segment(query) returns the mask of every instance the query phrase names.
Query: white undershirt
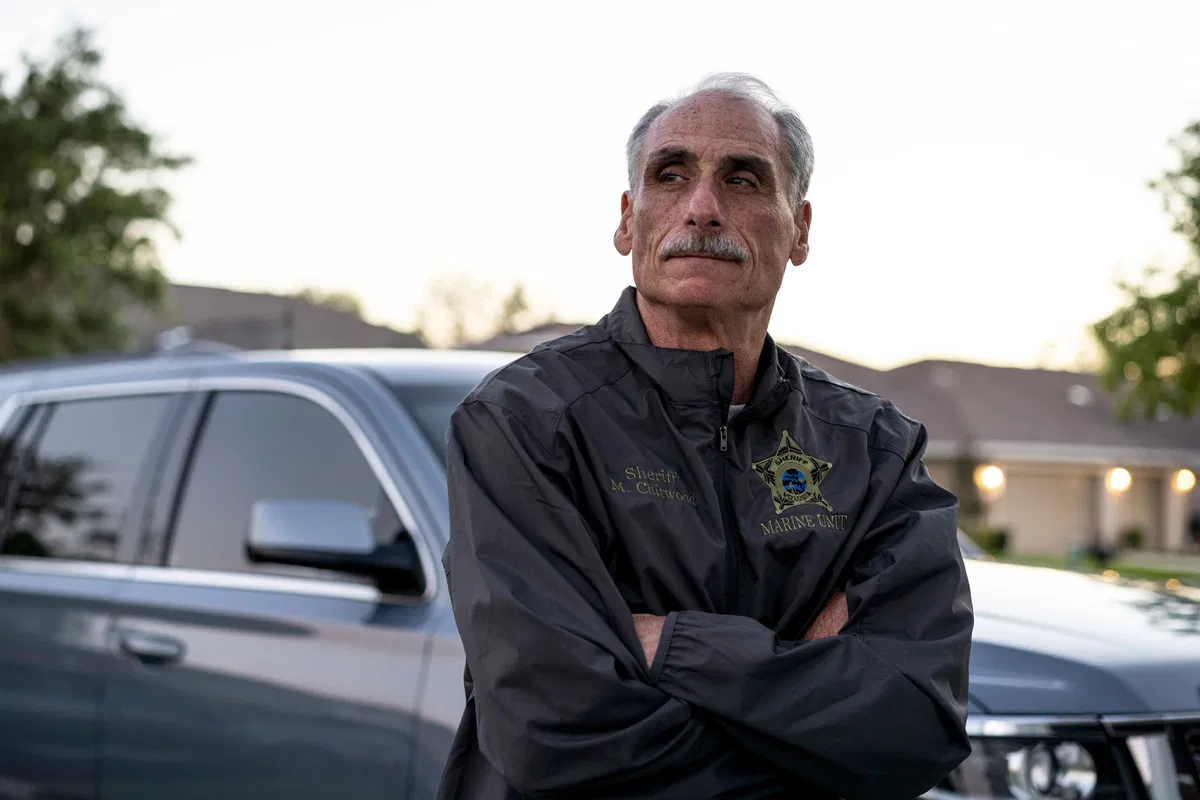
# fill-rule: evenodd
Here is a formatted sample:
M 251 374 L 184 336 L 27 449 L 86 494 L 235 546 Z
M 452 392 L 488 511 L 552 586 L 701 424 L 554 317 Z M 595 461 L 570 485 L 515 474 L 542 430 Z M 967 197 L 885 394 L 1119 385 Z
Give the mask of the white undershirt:
M 745 408 L 744 404 L 740 405 L 730 405 L 729 410 L 729 417 L 730 419 Z

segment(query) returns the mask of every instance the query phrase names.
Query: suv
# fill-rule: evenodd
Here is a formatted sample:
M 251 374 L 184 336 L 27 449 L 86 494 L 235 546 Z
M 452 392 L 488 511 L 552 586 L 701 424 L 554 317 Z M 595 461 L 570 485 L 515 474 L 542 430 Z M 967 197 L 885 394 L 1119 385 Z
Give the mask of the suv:
M 449 532 L 443 444 L 450 413 L 470 388 L 512 354 L 373 350 L 263 353 L 176 353 L 11 367 L 0 378 L 0 800 L 103 798 L 107 800 L 432 798 L 463 706 L 463 658 L 438 559 Z M 970 728 L 975 753 L 929 797 L 1197 798 L 1200 746 L 1200 591 L 1184 586 L 1168 588 L 969 559 L 977 618 L 971 668 Z

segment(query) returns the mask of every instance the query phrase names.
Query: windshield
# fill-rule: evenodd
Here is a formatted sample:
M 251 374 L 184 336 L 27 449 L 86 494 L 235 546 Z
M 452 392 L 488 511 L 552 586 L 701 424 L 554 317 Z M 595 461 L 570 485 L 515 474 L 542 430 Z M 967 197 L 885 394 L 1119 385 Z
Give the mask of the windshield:
M 429 443 L 440 460 L 445 463 L 446 437 L 452 413 L 465 396 L 474 388 L 476 384 L 422 385 L 410 385 L 392 384 L 390 388 L 413 419 L 423 436 Z

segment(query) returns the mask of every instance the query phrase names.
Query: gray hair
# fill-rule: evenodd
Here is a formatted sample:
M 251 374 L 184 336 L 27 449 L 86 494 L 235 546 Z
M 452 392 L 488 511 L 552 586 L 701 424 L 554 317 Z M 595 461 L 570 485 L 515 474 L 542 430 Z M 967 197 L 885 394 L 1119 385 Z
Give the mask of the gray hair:
M 793 208 L 799 207 L 808 191 L 814 164 L 814 154 L 811 136 L 798 114 L 781 101 L 771 88 L 762 80 L 743 73 L 719 73 L 706 78 L 684 95 L 652 106 L 641 118 L 629 136 L 626 147 L 627 165 L 630 189 L 636 196 L 639 185 L 638 171 L 645 140 L 651 126 L 661 115 L 673 109 L 685 100 L 702 93 L 717 93 L 740 98 L 753 103 L 769 113 L 776 121 L 786 146 L 789 170 L 788 196 Z

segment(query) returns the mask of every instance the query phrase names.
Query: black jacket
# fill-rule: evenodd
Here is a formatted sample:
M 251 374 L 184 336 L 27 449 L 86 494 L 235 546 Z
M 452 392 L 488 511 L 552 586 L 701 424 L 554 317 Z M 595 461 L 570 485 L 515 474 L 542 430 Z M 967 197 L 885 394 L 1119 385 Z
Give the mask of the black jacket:
M 931 480 L 923 463 L 926 430 L 882 398 L 839 381 L 766 341 L 753 400 L 729 420 L 734 374 L 732 354 L 661 349 L 649 344 L 632 286 L 601 322 L 540 347 L 485 379 L 456 410 L 447 439 L 451 537 L 443 562 L 466 657 L 468 703 L 442 780 L 442 798 L 639 797 L 652 798 L 777 797 L 913 798 L 932 786 L 969 754 L 964 725 L 973 611 L 956 529 L 956 498 Z M 841 635 L 809 642 L 802 636 L 838 588 L 847 592 L 850 618 Z M 655 663 L 646 665 L 630 615 L 637 612 L 667 616 Z

